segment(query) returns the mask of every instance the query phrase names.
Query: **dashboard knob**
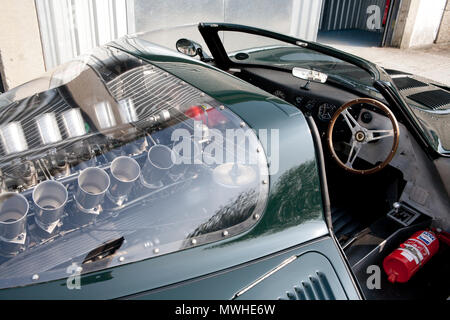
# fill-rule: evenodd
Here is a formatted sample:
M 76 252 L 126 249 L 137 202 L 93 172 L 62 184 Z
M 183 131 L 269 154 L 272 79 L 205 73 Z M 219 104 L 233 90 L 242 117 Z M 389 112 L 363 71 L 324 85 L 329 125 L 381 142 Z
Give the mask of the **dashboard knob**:
M 371 113 L 366 111 L 361 114 L 361 118 L 362 122 L 366 123 L 370 123 L 371 122 L 373 118 Z

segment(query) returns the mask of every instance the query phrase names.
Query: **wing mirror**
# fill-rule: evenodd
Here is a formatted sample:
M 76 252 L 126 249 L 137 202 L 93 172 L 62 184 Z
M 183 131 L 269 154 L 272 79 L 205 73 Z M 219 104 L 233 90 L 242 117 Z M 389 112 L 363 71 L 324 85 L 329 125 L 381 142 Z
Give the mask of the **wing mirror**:
M 179 39 L 176 43 L 176 47 L 179 52 L 192 57 L 199 55 L 200 52 L 202 52 L 202 48 L 201 45 L 193 41 L 188 39 L 182 38 L 183 39 Z
M 194 57 L 198 55 L 202 61 L 207 62 L 213 60 L 205 53 L 204 53 L 201 45 L 193 41 L 188 39 L 182 38 L 183 39 L 179 39 L 176 43 L 176 48 L 178 52 L 182 53 L 191 57 Z
M 327 79 L 327 74 L 317 71 L 309 69 L 294 67 L 292 70 L 292 75 L 295 77 L 305 80 L 309 82 L 312 81 L 314 82 L 325 83 Z

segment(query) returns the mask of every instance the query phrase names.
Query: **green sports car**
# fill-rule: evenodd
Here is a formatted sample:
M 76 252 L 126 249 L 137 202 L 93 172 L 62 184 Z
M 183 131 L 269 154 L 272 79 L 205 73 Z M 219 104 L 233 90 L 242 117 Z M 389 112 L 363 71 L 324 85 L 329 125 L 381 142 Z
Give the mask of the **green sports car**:
M 338 299 L 446 299 L 450 296 L 448 234 L 450 227 L 450 87 L 396 70 L 386 70 L 363 59 L 323 45 L 256 28 L 222 23 L 199 23 L 195 42 L 179 28 L 170 48 L 151 43 L 160 39 L 153 33 L 128 36 L 101 47 L 0 96 L 0 299 L 278 299 L 301 300 Z M 403 242 L 420 230 L 424 252 L 410 244 L 402 246 L 398 257 L 390 257 Z

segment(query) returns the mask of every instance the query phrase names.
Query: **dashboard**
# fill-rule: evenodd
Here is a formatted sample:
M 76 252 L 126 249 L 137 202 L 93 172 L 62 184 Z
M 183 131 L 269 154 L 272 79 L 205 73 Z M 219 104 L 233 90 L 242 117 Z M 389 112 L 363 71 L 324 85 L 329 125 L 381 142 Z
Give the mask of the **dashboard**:
M 294 104 L 298 107 L 302 107 L 310 112 L 317 117 L 317 119 L 321 121 L 326 123 L 326 122 L 330 121 L 334 113 L 339 107 L 332 103 L 326 102 L 305 96 L 301 95 L 297 95 L 294 100 Z M 280 89 L 276 89 L 272 94 L 284 100 L 288 100 L 287 99 L 285 91 Z
M 251 83 L 272 94 L 298 107 L 304 112 L 310 113 L 316 121 L 317 125 L 321 131 L 326 128 L 334 113 L 338 108 L 349 101 L 360 97 L 349 92 L 326 83 L 321 83 L 309 82 L 292 76 L 290 72 L 260 68 L 245 68 L 235 75 L 244 80 Z
M 239 73 L 235 75 L 246 81 L 251 83 L 268 92 L 298 107 L 304 114 L 312 116 L 323 140 L 326 138 L 330 121 L 337 110 L 343 105 L 351 101 L 362 97 L 351 92 L 344 88 L 340 88 L 337 84 L 310 82 L 294 77 L 290 72 L 272 69 L 251 67 L 252 68 L 241 69 Z M 368 129 L 388 129 L 392 127 L 389 118 L 381 111 L 371 105 L 362 103 L 357 105 L 348 112 L 363 126 Z M 369 152 L 360 152 L 359 157 L 370 163 L 374 164 L 382 158 L 389 151 L 393 143 L 389 140 L 385 140 L 374 143 L 370 143 L 365 149 Z M 351 133 L 342 116 L 334 130 L 334 137 L 340 141 L 350 141 Z M 343 145 L 344 151 L 347 147 Z

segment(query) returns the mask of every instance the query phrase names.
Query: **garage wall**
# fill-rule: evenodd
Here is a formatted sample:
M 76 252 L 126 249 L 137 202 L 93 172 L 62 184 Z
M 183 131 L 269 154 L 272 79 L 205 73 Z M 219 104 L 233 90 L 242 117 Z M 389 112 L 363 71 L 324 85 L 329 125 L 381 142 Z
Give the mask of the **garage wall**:
M 450 1 L 448 0 L 447 0 L 447 4 L 445 9 L 443 15 L 438 35 L 436 41 L 438 43 L 450 43 Z
M 433 44 L 434 40 L 436 39 L 439 28 L 441 21 L 442 16 L 446 5 L 446 0 L 420 0 L 418 11 L 415 21 L 410 40 L 409 47 L 418 47 L 425 46 Z
M 22 83 L 30 80 L 38 76 L 45 71 L 37 17 L 34 2 L 33 0 L 0 0 L 0 71 L 4 89 L 8 90 Z
M 90 49 L 108 42 L 124 35 L 128 33 L 127 8 L 127 0 L 36 0 L 36 5 L 43 47 L 45 62 L 47 70 L 67 61 L 80 54 L 88 52 Z
M 446 6 L 448 0 L 402 0 L 401 6 L 397 16 L 391 45 L 405 49 L 413 47 L 424 47 L 432 45 L 441 35 L 440 31 L 438 37 L 438 33 Z

